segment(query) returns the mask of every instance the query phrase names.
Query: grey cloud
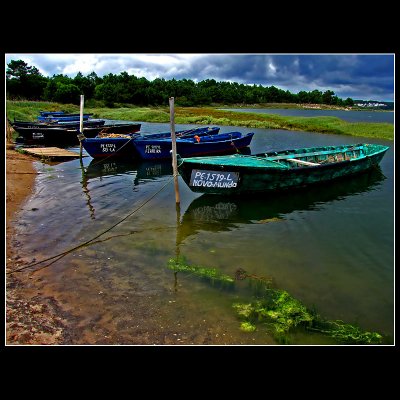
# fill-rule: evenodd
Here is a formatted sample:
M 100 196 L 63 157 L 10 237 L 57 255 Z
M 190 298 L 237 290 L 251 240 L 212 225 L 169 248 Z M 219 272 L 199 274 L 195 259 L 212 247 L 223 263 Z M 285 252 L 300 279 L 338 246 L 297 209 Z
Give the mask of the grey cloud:
M 153 79 L 157 76 L 167 79 L 191 79 L 197 81 L 208 79 L 214 79 L 218 81 L 232 81 L 248 84 L 260 84 L 264 86 L 275 86 L 295 93 L 301 90 L 333 90 L 339 97 L 368 98 L 374 97 L 378 100 L 393 100 L 394 94 L 394 56 L 383 54 L 302 54 L 206 54 L 193 58 L 186 59 L 183 54 L 167 55 L 173 62 L 156 63 L 156 57 L 144 60 L 143 55 L 125 54 L 95 54 L 93 68 L 97 75 L 102 76 L 109 73 L 118 74 L 123 71 L 137 71 L 134 75 L 144 76 L 148 79 Z M 29 55 L 31 62 L 27 64 L 36 66 L 44 74 L 49 76 L 60 73 L 75 63 L 75 55 L 56 57 L 52 54 L 44 55 Z M 11 55 L 6 57 L 6 63 L 10 61 L 10 56 L 15 60 L 17 55 Z M 70 72 L 69 76 L 75 76 L 78 70 L 74 74 Z

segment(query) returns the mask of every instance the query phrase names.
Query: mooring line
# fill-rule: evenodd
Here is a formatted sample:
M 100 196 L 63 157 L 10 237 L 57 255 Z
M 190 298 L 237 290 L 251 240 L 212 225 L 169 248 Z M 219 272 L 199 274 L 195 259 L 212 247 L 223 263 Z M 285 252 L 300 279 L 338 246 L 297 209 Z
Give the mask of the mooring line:
M 126 234 L 121 234 L 110 236 L 104 239 L 93 241 L 89 243 L 82 245 L 82 247 L 84 247 L 104 242 L 115 238 L 116 237 L 126 236 L 131 235 L 138 232 L 139 231 L 132 231 Z M 62 253 L 58 256 L 55 256 L 46 260 L 42 260 L 40 263 L 47 261 L 53 258 L 57 258 L 50 263 L 43 266 L 34 270 L 32 273 L 34 273 L 49 266 L 58 261 L 69 253 L 71 251 L 67 251 L 69 252 Z M 30 264 L 29 267 L 33 266 L 35 264 Z
M 45 268 L 51 265 L 66 255 L 82 247 L 86 246 L 90 243 L 97 239 L 101 236 L 110 231 L 118 225 L 124 221 L 132 215 L 139 210 L 150 201 L 166 187 L 173 180 L 175 176 L 174 176 L 166 182 L 162 187 L 145 201 L 139 206 L 126 216 L 116 223 L 101 233 L 87 241 L 81 244 L 63 252 L 56 255 L 40 261 L 25 266 L 20 268 L 13 271 L 6 272 L 6 274 L 11 274 L 17 272 L 19 272 L 37 265 L 47 261 L 54 260 L 50 263 L 35 270 L 33 273 L 40 270 Z

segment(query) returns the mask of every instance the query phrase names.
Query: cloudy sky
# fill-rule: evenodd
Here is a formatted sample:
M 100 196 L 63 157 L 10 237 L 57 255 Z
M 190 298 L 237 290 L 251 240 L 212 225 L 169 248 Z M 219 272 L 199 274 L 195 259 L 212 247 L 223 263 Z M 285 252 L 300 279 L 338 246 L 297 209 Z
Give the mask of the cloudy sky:
M 323 91 L 332 89 L 338 97 L 368 100 L 394 101 L 394 54 L 388 54 L 192 54 L 131 54 L 127 53 L 117 54 L 38 54 L 25 53 L 23 54 L 5 54 L 6 64 L 13 60 L 24 60 L 28 65 L 37 67 L 43 75 L 50 77 L 56 74 L 64 74 L 74 78 L 78 72 L 87 75 L 94 71 L 99 76 L 111 73 L 116 74 L 125 71 L 132 75 L 153 80 L 157 77 L 167 79 L 191 79 L 196 82 L 207 79 L 211 79 L 266 86 L 273 86 L 296 93 L 301 90 L 310 91 L 316 89 Z

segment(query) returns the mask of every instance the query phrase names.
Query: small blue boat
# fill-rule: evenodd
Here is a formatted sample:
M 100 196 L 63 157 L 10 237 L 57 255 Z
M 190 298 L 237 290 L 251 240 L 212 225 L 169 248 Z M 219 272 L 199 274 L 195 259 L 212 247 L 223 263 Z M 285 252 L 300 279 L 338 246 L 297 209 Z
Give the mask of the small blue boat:
M 79 121 L 80 119 L 80 115 L 79 113 L 77 114 L 66 114 L 60 115 L 54 116 L 56 115 L 43 116 L 41 115 L 37 117 L 38 122 L 39 121 L 50 122 L 71 121 Z M 94 115 L 91 113 L 86 113 L 88 114 L 83 114 L 83 121 L 88 120 L 91 115 Z
M 221 127 L 199 127 L 191 129 L 175 131 L 176 138 L 182 137 L 180 138 L 189 137 L 193 137 L 196 135 L 200 136 L 207 135 L 215 135 L 219 133 Z M 165 132 L 161 133 L 145 134 L 144 132 L 141 136 L 141 139 L 152 139 L 167 138 L 171 138 L 171 132 Z
M 65 115 L 65 112 L 63 111 L 39 111 L 40 115 L 40 116 L 44 117 L 55 116 L 60 116 Z
M 215 135 L 194 136 L 186 138 L 178 137 L 176 140 L 176 149 L 178 154 L 182 157 L 190 157 L 210 155 L 221 154 L 229 154 L 236 153 L 241 149 L 249 146 L 253 137 L 254 133 L 248 133 L 244 135 L 240 132 L 231 132 L 227 133 L 222 133 Z M 145 160 L 171 159 L 172 142 L 170 138 L 150 139 L 145 139 L 135 138 L 132 142 L 141 158 Z
M 81 140 L 82 145 L 88 154 L 93 158 L 115 157 L 127 159 L 140 159 L 139 155 L 134 144 L 134 140 L 151 141 L 149 140 L 169 139 L 170 143 L 171 132 L 167 132 L 150 134 L 141 134 L 137 133 L 131 134 L 124 134 L 112 135 L 112 129 L 110 125 L 110 134 L 101 135 L 91 138 L 86 137 Z M 217 135 L 220 129 L 219 127 L 203 127 L 186 130 L 175 131 L 177 137 L 185 138 L 190 137 L 192 138 L 196 135 L 200 137 L 206 135 L 210 136 Z

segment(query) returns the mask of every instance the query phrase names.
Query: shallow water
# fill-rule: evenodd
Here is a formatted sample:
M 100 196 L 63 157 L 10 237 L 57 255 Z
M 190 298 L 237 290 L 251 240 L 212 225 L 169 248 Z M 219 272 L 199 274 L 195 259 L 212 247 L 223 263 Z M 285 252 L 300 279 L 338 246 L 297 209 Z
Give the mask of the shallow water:
M 190 264 L 217 268 L 223 273 L 233 276 L 239 267 L 253 274 L 272 277 L 276 287 L 286 290 L 310 308 L 314 307 L 324 317 L 359 324 L 364 330 L 381 332 L 393 342 L 394 312 L 394 145 L 388 141 L 291 131 L 221 127 L 221 132 L 235 131 L 256 132 L 250 149 L 254 153 L 276 149 L 370 142 L 391 146 L 378 169 L 344 181 L 275 196 L 246 199 L 235 199 L 194 194 L 179 177 L 181 204 L 180 213 L 176 212 L 171 162 L 137 163 L 122 163 L 111 159 L 100 162 L 89 157 L 82 158 L 83 169 L 78 159 L 51 166 L 38 162 L 34 163 L 39 172 L 35 192 L 21 214 L 18 239 L 21 243 L 26 260 L 48 258 L 96 237 L 125 218 L 123 222 L 96 239 L 95 243 L 72 252 L 59 261 L 38 272 L 47 288 L 56 291 L 64 308 L 74 314 L 83 332 L 77 342 L 107 343 L 108 337 L 117 337 L 120 344 L 154 343 L 159 344 L 277 344 L 264 325 L 251 333 L 242 332 L 232 304 L 239 301 L 250 302 L 254 295 L 247 281 L 238 282 L 233 289 L 218 287 L 195 276 L 179 272 L 175 275 L 167 266 L 168 260 L 180 254 Z M 322 335 L 299 333 L 291 337 L 292 344 L 334 344 L 332 340 Z M 142 132 L 166 132 L 170 125 L 142 123 Z M 176 130 L 193 126 L 177 125 Z

